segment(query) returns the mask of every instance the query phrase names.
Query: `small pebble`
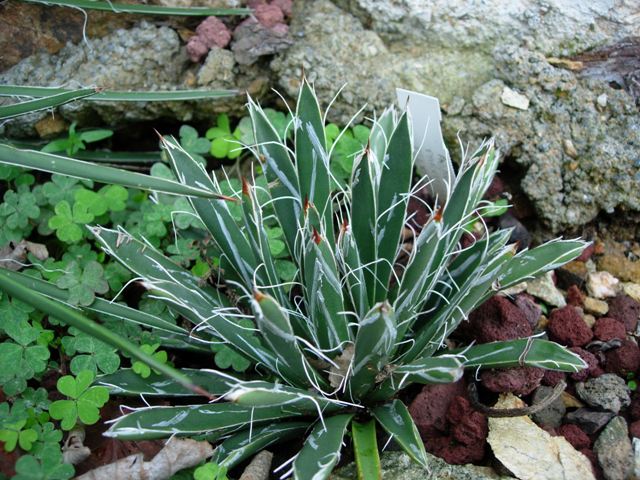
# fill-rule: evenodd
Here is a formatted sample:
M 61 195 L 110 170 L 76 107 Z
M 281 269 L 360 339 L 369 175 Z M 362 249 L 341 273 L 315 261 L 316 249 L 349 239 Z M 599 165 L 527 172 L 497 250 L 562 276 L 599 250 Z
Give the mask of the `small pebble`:
M 560 290 L 555 285 L 553 278 L 553 272 L 548 272 L 534 280 L 528 282 L 526 292 L 533 296 L 542 300 L 548 304 L 557 307 L 564 307 L 566 303 L 564 296 Z
M 530 102 L 528 98 L 524 95 L 510 88 L 505 86 L 502 92 L 501 99 L 502 103 L 510 107 L 515 108 L 521 110 L 528 110 Z
M 615 297 L 617 293 L 620 281 L 608 272 L 604 271 L 589 273 L 587 279 L 586 287 L 590 296 L 598 299 L 602 299 L 610 297 Z
M 634 459 L 631 442 L 628 436 L 628 429 L 627 424 L 624 418 L 618 416 L 611 420 L 599 436 L 594 445 L 594 451 L 597 455 L 598 461 L 602 469 L 603 475 L 606 480 L 621 480 L 629 478 L 633 468 L 633 463 Z
M 592 314 L 601 316 L 606 314 L 608 312 L 609 308 L 608 304 L 605 301 L 596 299 L 591 297 L 585 297 L 583 304 L 585 311 Z
M 632 298 L 636 301 L 640 302 L 640 285 L 635 283 L 627 282 L 626 282 L 622 284 L 622 288 L 624 293 L 625 294 Z
M 581 399 L 593 407 L 600 408 L 604 410 L 608 410 L 616 414 L 624 407 L 630 405 L 631 401 L 629 389 L 624 380 L 616 374 L 607 373 L 596 378 L 592 378 L 584 382 L 578 382 L 575 386 L 576 392 Z

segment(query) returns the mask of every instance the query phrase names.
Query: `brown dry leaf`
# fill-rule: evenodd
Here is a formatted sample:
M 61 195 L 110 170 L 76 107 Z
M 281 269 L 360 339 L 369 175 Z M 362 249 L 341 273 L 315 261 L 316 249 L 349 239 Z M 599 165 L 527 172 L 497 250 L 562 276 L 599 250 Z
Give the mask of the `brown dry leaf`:
M 584 455 L 577 451 L 562 436 L 554 437 L 539 427 L 527 416 L 508 418 L 489 418 L 489 432 L 488 441 L 497 459 L 520 480 L 554 480 L 562 478 L 569 479 L 595 480 L 589 460 Z M 517 397 L 511 394 L 501 396 L 494 408 L 521 408 L 526 405 Z

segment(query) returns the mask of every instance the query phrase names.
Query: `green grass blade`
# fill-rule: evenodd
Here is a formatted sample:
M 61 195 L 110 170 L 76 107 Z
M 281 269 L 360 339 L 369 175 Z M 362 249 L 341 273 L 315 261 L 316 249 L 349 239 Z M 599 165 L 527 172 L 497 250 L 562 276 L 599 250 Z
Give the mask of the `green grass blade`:
M 148 328 L 161 330 L 167 332 L 176 334 L 188 340 L 189 332 L 173 323 L 159 317 L 102 298 L 96 297 L 93 303 L 85 308 L 94 312 L 129 321 Z M 69 291 L 58 288 L 57 286 L 50 282 L 16 272 L 7 270 L 3 272 L 12 280 L 21 284 L 24 288 L 33 290 L 53 299 L 66 303 L 69 297 Z
M 343 414 L 330 417 L 317 422 L 312 432 L 307 439 L 302 449 L 297 455 L 293 465 L 294 478 L 301 480 L 323 480 L 328 478 L 339 459 L 344 434 L 353 416 L 352 414 Z
M 422 466 L 428 469 L 428 462 L 425 449 L 419 433 L 405 405 L 399 400 L 393 400 L 392 402 L 377 408 L 373 409 L 372 414 L 385 431 L 391 435 L 394 439 L 412 459 Z
M 212 404 L 179 406 L 173 407 L 154 407 L 142 408 L 116 419 L 109 429 L 103 435 L 124 440 L 136 440 L 160 438 L 165 438 L 177 434 L 181 436 L 191 436 L 211 433 L 232 432 L 246 428 L 250 424 L 258 425 L 282 420 L 297 415 L 280 407 L 247 407 L 230 403 L 214 403 Z
M 206 189 L 187 186 L 174 181 L 119 169 L 107 166 L 95 164 L 62 156 L 30 150 L 21 150 L 5 144 L 0 144 L 0 163 L 70 176 L 76 178 L 87 179 L 102 183 L 119 185 L 147 190 L 151 190 L 170 194 L 196 196 L 210 198 L 224 198 L 214 192 Z
M 93 0 L 22 0 L 31 3 L 38 3 L 42 4 L 93 10 L 109 11 L 115 13 L 126 13 L 156 15 L 193 16 L 218 16 L 241 15 L 250 15 L 253 11 L 248 8 L 216 8 L 194 7 L 170 7 L 158 5 L 135 4 L 113 3 L 109 1 Z
M 364 423 L 353 421 L 351 426 L 354 452 L 358 475 L 358 480 L 382 480 L 381 467 L 376 437 L 376 423 L 374 419 Z
M 194 392 L 186 388 L 181 384 L 172 379 L 167 378 L 154 372 L 147 378 L 143 378 L 131 369 L 123 368 L 111 374 L 97 376 L 95 383 L 108 387 L 112 395 L 135 396 L 141 395 L 155 397 L 181 397 L 194 396 Z M 195 384 L 200 386 L 213 395 L 220 396 L 228 392 L 233 382 L 229 375 L 221 375 L 211 370 L 204 370 L 181 368 L 180 372 L 191 380 Z
M 51 108 L 82 98 L 85 98 L 90 96 L 96 94 L 97 90 L 93 88 L 88 88 L 64 92 L 40 98 L 30 100 L 10 105 L 0 106 L 0 120 L 15 117 L 21 115 Z
M 562 346 L 550 341 L 532 338 L 488 343 L 451 351 L 448 353 L 458 355 L 463 362 L 464 367 L 499 368 L 504 368 L 522 366 L 528 366 L 573 373 L 580 371 L 587 366 L 580 357 Z
M 231 469 L 272 444 L 299 437 L 309 428 L 309 423 L 305 422 L 282 422 L 272 424 L 267 426 L 244 430 L 232 436 L 225 440 L 215 449 L 211 460 L 223 467 Z
M 153 369 L 173 379 L 196 393 L 208 395 L 206 391 L 193 384 L 189 378 L 170 366 L 160 362 L 153 357 L 145 353 L 136 345 L 89 319 L 77 311 L 62 303 L 51 299 L 39 293 L 35 290 L 28 289 L 11 278 L 4 269 L 0 269 L 0 289 L 4 291 L 11 296 L 18 299 L 51 316 L 89 335 L 114 347 L 133 358 L 143 362 Z
M 360 319 L 356 335 L 354 352 L 352 364 L 352 373 L 348 385 L 348 394 L 355 400 L 365 397 L 367 392 L 375 385 L 376 378 L 388 363 L 389 357 L 395 346 L 397 332 L 394 312 L 390 305 L 386 302 L 376 304 L 364 318 Z
M 408 198 L 407 192 L 410 192 L 413 166 L 412 141 L 407 112 L 400 119 L 392 135 L 382 164 L 379 180 L 377 199 L 377 213 L 376 232 L 377 256 L 378 262 L 375 266 L 376 280 L 375 284 L 374 301 L 378 302 L 388 299 L 388 286 L 393 264 L 397 255 L 402 231 L 405 221 Z
M 182 101 L 212 99 L 229 97 L 238 95 L 238 90 L 179 90 L 157 91 L 116 91 L 100 89 L 100 92 L 85 98 L 85 100 L 94 101 L 115 101 L 119 102 L 128 101 Z M 71 89 L 52 87 L 45 87 L 10 85 L 2 85 L 0 88 L 0 96 L 25 96 L 37 98 L 66 93 L 75 91 Z

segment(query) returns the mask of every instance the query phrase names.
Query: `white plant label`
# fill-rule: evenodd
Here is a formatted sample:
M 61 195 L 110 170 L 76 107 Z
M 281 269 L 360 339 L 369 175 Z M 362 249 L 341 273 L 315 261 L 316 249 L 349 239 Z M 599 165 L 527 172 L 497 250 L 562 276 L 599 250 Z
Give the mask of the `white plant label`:
M 438 98 L 403 89 L 396 89 L 398 103 L 401 109 L 407 108 L 410 114 L 412 125 L 414 148 L 416 159 L 416 168 L 419 174 L 427 176 L 431 181 L 430 185 L 431 193 L 441 199 L 447 199 L 447 184 L 451 185 L 455 178 L 454 172 L 448 151 L 444 143 L 441 128 L 441 114 Z

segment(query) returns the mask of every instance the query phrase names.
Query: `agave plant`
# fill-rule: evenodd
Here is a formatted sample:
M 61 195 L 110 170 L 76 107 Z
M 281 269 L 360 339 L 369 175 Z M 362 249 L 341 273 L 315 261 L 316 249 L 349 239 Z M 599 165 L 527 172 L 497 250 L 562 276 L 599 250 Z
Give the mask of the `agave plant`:
M 103 249 L 131 270 L 152 296 L 180 314 L 192 327 L 185 328 L 122 305 L 98 299 L 87 309 L 119 317 L 165 332 L 168 338 L 199 344 L 222 343 L 254 362 L 253 374 L 242 378 L 212 369 L 176 371 L 151 359 L 64 304 L 66 293 L 43 281 L 13 272 L 0 272 L 0 288 L 143 359 L 160 373 L 143 379 L 126 369 L 97 379 L 117 394 L 176 397 L 206 395 L 208 402 L 175 406 L 151 406 L 134 410 L 113 421 L 106 435 L 122 439 L 146 439 L 185 435 L 219 442 L 213 459 L 229 469 L 276 441 L 305 438 L 300 451 L 282 466 L 282 475 L 306 480 L 327 478 L 338 460 L 349 428 L 361 479 L 380 478 L 380 469 L 376 443 L 377 430 L 394 439 L 415 462 L 428 466 L 423 441 L 398 393 L 411 384 L 455 383 L 467 368 L 495 368 L 525 365 L 575 373 L 586 365 L 579 357 L 553 342 L 532 338 L 447 349 L 445 340 L 474 308 L 501 290 L 573 260 L 585 248 L 584 242 L 556 240 L 519 253 L 509 242 L 510 230 L 496 230 L 463 249 L 460 242 L 465 226 L 485 208 L 482 198 L 495 173 L 499 159 L 490 141 L 463 159 L 446 197 L 438 199 L 428 222 L 415 235 L 407 261 L 398 261 L 408 217 L 408 200 L 428 179 L 414 183 L 411 120 L 408 113 L 389 108 L 373 121 L 369 143 L 355 161 L 350 185 L 333 191 L 321 109 L 311 85 L 303 81 L 291 125 L 293 141 L 281 137 L 257 102 L 248 102 L 256 143 L 248 147 L 259 161 L 268 183 L 266 190 L 246 179 L 236 197 L 223 197 L 217 179 L 170 137 L 161 139 L 178 181 L 160 180 L 49 154 L 0 146 L 1 162 L 188 196 L 191 205 L 222 253 L 223 286 L 215 288 L 183 269 L 147 243 L 124 230 L 89 227 Z M 274 217 L 282 229 L 290 255 L 298 270 L 293 284 L 279 283 L 264 224 Z M 236 222 L 229 206 L 240 203 L 243 218 Z

